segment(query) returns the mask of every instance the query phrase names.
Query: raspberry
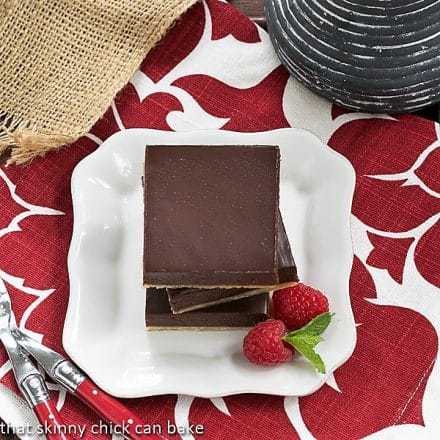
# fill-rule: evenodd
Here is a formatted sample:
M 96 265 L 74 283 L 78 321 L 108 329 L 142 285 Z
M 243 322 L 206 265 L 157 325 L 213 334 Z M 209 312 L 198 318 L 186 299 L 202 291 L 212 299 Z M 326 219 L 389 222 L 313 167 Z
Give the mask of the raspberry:
M 244 354 L 249 361 L 256 364 L 266 366 L 272 366 L 286 362 L 293 358 L 294 350 L 284 343 L 282 338 L 286 333 L 286 327 L 282 321 L 272 319 L 260 323 L 250 330 L 244 339 L 243 346 L 243 350 Z
M 306 285 L 302 283 L 298 283 L 297 285 L 283 289 L 274 292 L 273 297 L 273 314 L 276 319 L 283 321 L 286 326 L 289 330 L 293 330 L 301 328 L 317 316 L 321 314 L 329 311 L 329 305 L 326 296 L 318 290 Z

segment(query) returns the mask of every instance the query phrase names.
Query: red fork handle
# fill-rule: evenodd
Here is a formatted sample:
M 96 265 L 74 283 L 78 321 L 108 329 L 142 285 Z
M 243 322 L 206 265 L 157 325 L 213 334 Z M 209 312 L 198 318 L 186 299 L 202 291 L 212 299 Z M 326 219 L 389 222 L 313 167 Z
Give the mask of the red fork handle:
M 122 435 L 134 440 L 156 440 L 162 438 L 156 435 L 144 434 L 144 432 L 148 432 L 147 427 L 143 421 L 139 417 L 135 415 L 127 408 L 115 399 L 101 390 L 89 379 L 85 379 L 75 390 L 75 395 L 80 398 L 83 402 L 97 413 L 101 418 L 123 430 Z
M 33 407 L 35 413 L 40 423 L 43 427 L 45 436 L 46 436 L 47 440 L 73 440 L 73 438 L 65 433 L 65 425 L 60 416 L 52 400 L 48 400 L 39 403 Z

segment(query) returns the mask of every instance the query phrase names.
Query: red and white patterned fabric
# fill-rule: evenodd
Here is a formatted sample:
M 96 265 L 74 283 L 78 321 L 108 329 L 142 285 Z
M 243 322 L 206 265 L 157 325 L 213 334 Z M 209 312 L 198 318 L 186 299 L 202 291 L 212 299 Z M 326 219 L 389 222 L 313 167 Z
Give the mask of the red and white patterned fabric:
M 289 77 L 275 56 L 268 35 L 226 2 L 208 0 L 191 9 L 147 57 L 138 71 L 91 133 L 71 146 L 24 167 L 0 167 L 0 275 L 13 295 L 13 306 L 20 324 L 49 346 L 62 351 L 61 336 L 69 290 L 66 262 L 73 221 L 70 187 L 70 176 L 75 165 L 115 132 L 126 128 L 143 127 L 177 131 L 209 128 L 253 132 L 292 126 L 310 130 L 351 162 L 358 175 L 352 213 L 352 231 L 355 257 L 350 284 L 351 299 L 357 324 L 358 342 L 354 354 L 317 393 L 303 398 L 244 395 L 207 400 L 185 396 L 166 396 L 125 402 L 149 423 L 204 424 L 206 434 L 194 437 L 210 440 L 317 439 L 429 439 L 440 438 L 440 371 L 437 357 L 440 317 L 440 126 L 414 116 L 370 115 L 346 111 L 313 94 Z M 81 404 L 54 386 L 58 407 L 68 423 L 97 423 L 96 417 Z M 3 386 L 0 390 L 0 415 L 9 421 L 20 420 L 15 399 Z M 17 392 L 5 351 L 0 347 L 0 377 L 7 388 Z M 105 438 L 88 433 L 85 438 Z M 195 438 L 189 434 L 181 438 L 189 440 Z

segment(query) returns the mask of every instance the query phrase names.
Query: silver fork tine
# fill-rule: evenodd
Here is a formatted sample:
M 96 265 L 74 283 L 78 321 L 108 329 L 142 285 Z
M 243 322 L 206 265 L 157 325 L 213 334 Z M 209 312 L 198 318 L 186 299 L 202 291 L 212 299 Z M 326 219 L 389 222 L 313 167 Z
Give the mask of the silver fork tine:
M 6 291 L 5 286 L 3 282 L 0 277 L 0 329 L 10 328 L 12 312 L 10 298 L 8 292 Z
M 56 428 L 61 434 L 59 435 L 48 432 L 46 436 L 49 439 L 61 439 L 68 440 L 72 437 L 62 434 L 61 430 L 64 423 L 56 408 L 55 402 L 51 398 L 44 377 L 32 362 L 24 348 L 19 345 L 12 332 L 16 329 L 16 324 L 11 305 L 11 301 L 4 282 L 0 279 L 0 339 L 5 347 L 12 365 L 14 374 L 18 387 L 29 405 L 33 410 L 41 425 Z
M 58 364 L 66 360 L 61 355 L 46 347 L 29 337 L 18 328 L 17 329 L 14 313 L 12 308 L 10 296 L 0 278 L 0 339 L 3 331 L 4 334 L 6 329 L 15 341 L 8 341 L 9 346 L 13 342 L 18 343 L 20 353 L 26 356 L 27 360 L 26 364 L 29 364 L 29 360 L 28 353 L 32 355 L 48 374 L 54 379 L 53 374 L 55 369 Z
M 12 310 L 10 297 L 2 280 L 0 278 L 0 339 L 4 345 L 10 359 L 18 386 L 26 399 L 31 406 L 35 406 L 36 400 L 49 398 L 44 385 L 44 379 L 39 371 L 34 365 L 25 351 L 17 342 L 11 332 L 11 328 L 15 328 L 15 318 Z M 38 395 L 32 392 L 36 391 Z

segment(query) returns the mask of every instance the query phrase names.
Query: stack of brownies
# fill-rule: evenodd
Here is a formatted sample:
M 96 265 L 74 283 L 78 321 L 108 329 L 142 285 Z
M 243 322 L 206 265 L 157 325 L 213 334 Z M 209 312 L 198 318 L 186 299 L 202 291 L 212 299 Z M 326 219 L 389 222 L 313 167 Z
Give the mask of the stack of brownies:
M 297 272 L 279 209 L 279 180 L 280 158 L 279 148 L 275 146 L 148 146 L 146 150 L 144 187 L 145 207 L 144 232 L 144 284 L 147 289 L 146 322 L 148 330 L 200 329 L 217 330 L 250 327 L 268 317 L 268 292 L 297 282 Z

